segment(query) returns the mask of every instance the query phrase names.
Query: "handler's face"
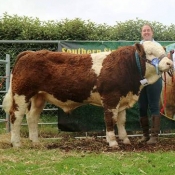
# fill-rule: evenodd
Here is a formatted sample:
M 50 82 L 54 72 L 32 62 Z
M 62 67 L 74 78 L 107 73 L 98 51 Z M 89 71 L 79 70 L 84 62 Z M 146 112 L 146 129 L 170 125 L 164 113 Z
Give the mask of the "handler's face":
M 151 28 L 149 28 L 151 27 L 146 25 L 142 27 L 141 35 L 143 39 L 143 40 L 147 41 L 151 41 L 153 38 L 153 32 Z

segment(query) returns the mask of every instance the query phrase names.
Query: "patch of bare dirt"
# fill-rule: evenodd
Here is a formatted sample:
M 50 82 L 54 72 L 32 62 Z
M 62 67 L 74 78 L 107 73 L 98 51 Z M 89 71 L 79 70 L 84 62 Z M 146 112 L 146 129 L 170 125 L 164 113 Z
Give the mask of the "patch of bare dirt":
M 10 138 L 10 133 L 5 133 L 7 134 L 0 134 L 0 149 L 4 149 L 9 148 L 11 147 Z
M 131 145 L 125 145 L 117 138 L 117 140 L 119 144 L 119 149 L 114 149 L 108 146 L 108 144 L 106 141 L 105 137 L 92 136 L 82 137 L 78 137 L 77 139 L 75 134 L 71 135 L 67 134 L 61 134 L 54 136 L 55 137 L 54 141 L 50 140 L 49 139 L 49 143 L 45 137 L 40 136 L 41 140 L 42 138 L 41 145 L 37 148 L 39 149 L 40 147 L 46 149 L 59 149 L 66 152 L 72 151 L 85 152 L 95 153 L 108 152 L 115 152 L 119 151 L 130 152 L 144 152 L 142 151 L 149 152 L 153 152 L 160 151 L 164 152 L 169 151 L 175 151 L 175 137 L 174 135 L 170 136 L 160 136 L 159 139 L 158 143 L 157 143 L 153 145 L 149 145 L 145 143 L 139 143 L 137 142 L 140 137 L 129 137 L 130 141 L 131 141 Z M 0 134 L 0 149 L 6 149 L 11 148 L 10 138 L 10 134 L 8 133 L 6 134 Z M 32 145 L 28 138 L 23 137 L 22 140 L 22 145 L 27 148 L 31 148 Z M 48 135 L 47 134 L 47 139 L 50 136 Z M 50 138 L 52 138 L 53 140 L 53 134 Z
M 67 152 L 70 151 L 74 150 L 78 151 L 93 152 L 97 153 L 102 152 L 114 152 L 118 151 L 133 152 L 138 152 L 147 151 L 145 152 L 166 151 L 175 150 L 175 137 L 161 137 L 159 138 L 159 142 L 153 145 L 149 145 L 145 143 L 139 143 L 136 141 L 140 138 L 138 137 L 130 137 L 131 145 L 125 145 L 119 140 L 117 140 L 119 144 L 120 149 L 113 149 L 108 146 L 108 144 L 104 138 L 90 137 L 91 138 L 86 137 L 88 138 L 81 139 L 65 138 L 61 139 L 58 143 L 52 143 L 48 145 L 47 146 L 48 149 L 54 149 L 58 148 Z

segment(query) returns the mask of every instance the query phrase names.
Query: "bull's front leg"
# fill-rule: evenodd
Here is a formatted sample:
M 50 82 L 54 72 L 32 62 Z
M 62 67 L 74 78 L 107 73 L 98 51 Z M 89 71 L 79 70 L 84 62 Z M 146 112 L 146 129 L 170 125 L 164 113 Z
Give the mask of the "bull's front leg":
M 125 130 L 126 115 L 126 110 L 122 110 L 124 111 L 120 111 L 118 114 L 117 120 L 117 124 L 119 139 L 121 139 L 122 140 L 124 144 L 131 144 L 129 139 L 127 135 L 126 128 Z
M 117 144 L 114 128 L 113 117 L 113 113 L 107 109 L 106 109 L 104 113 L 105 122 L 106 126 L 106 139 L 109 144 L 109 146 L 115 148 L 119 148 L 118 143 Z

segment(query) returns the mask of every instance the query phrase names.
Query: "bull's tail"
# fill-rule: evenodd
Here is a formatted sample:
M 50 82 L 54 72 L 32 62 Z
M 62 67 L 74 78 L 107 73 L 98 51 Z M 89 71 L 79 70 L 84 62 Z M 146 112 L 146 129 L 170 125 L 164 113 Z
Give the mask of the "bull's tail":
M 2 104 L 2 107 L 4 111 L 5 111 L 8 115 L 12 106 L 13 100 L 12 90 L 11 86 L 12 80 L 12 76 L 11 74 L 10 81 L 10 85 L 8 91 L 4 97 Z

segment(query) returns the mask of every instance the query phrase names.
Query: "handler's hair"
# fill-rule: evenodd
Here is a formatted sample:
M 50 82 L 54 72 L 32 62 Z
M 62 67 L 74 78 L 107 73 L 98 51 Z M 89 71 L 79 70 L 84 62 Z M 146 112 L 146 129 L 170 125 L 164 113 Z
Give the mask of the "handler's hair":
M 141 27 L 141 33 L 144 26 L 149 26 L 151 28 L 152 32 L 154 32 L 153 27 L 150 25 L 152 24 L 146 23 Z

